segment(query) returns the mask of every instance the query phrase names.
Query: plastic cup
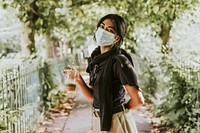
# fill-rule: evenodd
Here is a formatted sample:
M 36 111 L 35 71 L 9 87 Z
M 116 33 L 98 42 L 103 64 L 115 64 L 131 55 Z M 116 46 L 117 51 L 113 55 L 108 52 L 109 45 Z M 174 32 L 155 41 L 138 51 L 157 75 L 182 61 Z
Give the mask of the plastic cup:
M 65 73 L 67 74 L 64 75 L 65 79 L 64 81 L 65 85 L 65 89 L 69 92 L 74 92 L 76 89 L 76 72 L 77 74 L 76 70 L 70 69 L 72 70 L 65 70 Z

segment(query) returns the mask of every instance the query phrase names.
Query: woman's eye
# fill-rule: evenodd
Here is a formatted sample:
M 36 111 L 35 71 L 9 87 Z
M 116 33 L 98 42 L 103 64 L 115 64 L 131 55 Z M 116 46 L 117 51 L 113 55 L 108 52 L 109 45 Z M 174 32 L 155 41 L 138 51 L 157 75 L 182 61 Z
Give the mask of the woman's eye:
M 115 34 L 115 30 L 111 28 L 107 28 L 105 29 L 105 27 L 102 23 L 99 27 L 109 32 Z
M 114 33 L 113 29 L 109 29 L 106 31 L 110 31 L 108 32 Z
M 103 29 L 104 29 L 104 25 L 100 25 L 99 27 Z

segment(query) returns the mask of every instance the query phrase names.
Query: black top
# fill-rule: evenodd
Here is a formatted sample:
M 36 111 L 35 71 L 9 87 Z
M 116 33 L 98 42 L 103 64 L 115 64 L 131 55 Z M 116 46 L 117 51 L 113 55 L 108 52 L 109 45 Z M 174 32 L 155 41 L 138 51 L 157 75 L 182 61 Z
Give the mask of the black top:
M 124 90 L 122 85 L 128 84 L 132 86 L 136 86 L 138 88 L 137 78 L 133 66 L 132 60 L 129 54 L 124 50 L 117 47 L 114 47 L 109 51 L 101 54 L 100 49 L 100 47 L 97 47 L 92 53 L 90 58 L 88 59 L 89 63 L 87 68 L 86 70 L 90 75 L 90 85 L 92 86 L 94 97 L 94 102 L 93 104 L 95 108 L 99 108 L 100 110 L 100 121 L 101 131 L 110 131 L 111 124 L 112 120 L 113 111 L 113 107 L 119 105 L 124 102 L 124 98 L 125 90 Z
M 138 88 L 139 88 L 138 86 L 137 77 L 134 69 L 133 66 L 127 58 L 123 55 L 118 56 L 114 57 L 119 59 L 114 59 L 113 62 L 112 80 L 113 96 L 113 107 L 115 107 L 125 102 L 125 97 L 124 99 L 125 91 L 122 85 L 128 84 L 131 86 L 135 86 Z M 98 70 L 96 70 L 96 79 L 92 88 L 94 93 L 94 100 L 93 104 L 94 108 L 100 109 L 99 108 L 99 90 L 98 86 L 99 82 L 99 78 L 102 73 L 102 72 L 105 67 L 104 67 L 107 60 L 104 61 L 98 64 L 98 68 L 94 68 Z M 104 77 L 105 79 L 109 77 Z

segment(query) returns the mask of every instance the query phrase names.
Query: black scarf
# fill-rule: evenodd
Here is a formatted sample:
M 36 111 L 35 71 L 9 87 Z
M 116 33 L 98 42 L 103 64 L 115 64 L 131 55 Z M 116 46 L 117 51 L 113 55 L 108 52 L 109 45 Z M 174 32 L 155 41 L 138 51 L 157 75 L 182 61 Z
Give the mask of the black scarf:
M 126 56 L 131 62 L 133 64 L 131 57 L 125 50 L 121 49 L 118 47 L 114 47 L 109 51 L 105 53 L 101 54 L 100 51 L 100 47 L 97 47 L 92 53 L 89 62 L 89 64 L 86 70 L 87 72 L 91 72 L 96 64 L 98 64 L 101 62 L 106 60 L 105 66 L 103 70 L 102 69 L 102 74 L 100 75 L 98 87 L 99 91 L 99 95 L 100 111 L 100 117 L 101 131 L 110 131 L 111 123 L 112 123 L 113 107 L 113 101 L 112 74 L 113 60 L 115 55 L 120 54 L 120 53 Z
M 100 112 L 100 117 L 101 131 L 110 131 L 110 129 L 112 121 L 112 116 L 113 112 L 112 111 L 113 107 L 113 103 L 112 86 L 112 69 L 113 63 L 112 58 L 113 60 L 114 55 L 119 54 L 119 49 L 114 47 L 109 51 L 105 53 L 101 54 L 100 51 L 100 47 L 97 47 L 93 52 L 91 56 L 91 60 L 88 67 L 86 71 L 89 72 L 92 70 L 95 65 L 95 64 L 99 64 L 101 62 L 106 60 L 106 63 L 101 75 L 100 74 L 99 83 L 99 87 L 98 85 L 99 90 L 99 94 Z

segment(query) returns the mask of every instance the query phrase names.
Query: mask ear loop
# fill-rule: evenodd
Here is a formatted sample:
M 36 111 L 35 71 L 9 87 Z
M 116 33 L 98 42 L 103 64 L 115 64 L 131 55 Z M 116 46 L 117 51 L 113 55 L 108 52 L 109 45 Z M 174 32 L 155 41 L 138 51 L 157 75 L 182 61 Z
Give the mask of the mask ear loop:
M 93 40 L 96 44 L 96 39 L 94 34 L 93 39 Z
M 122 37 L 119 35 L 117 35 L 118 37 L 117 41 L 113 44 L 116 44 L 112 46 L 115 47 L 120 48 L 123 42 L 123 37 Z M 121 40 L 119 39 L 122 38 Z
M 118 39 L 116 40 L 114 40 L 114 41 L 111 47 L 112 47 L 112 48 L 116 46 L 118 41 L 120 40 Z M 115 35 L 118 37 L 115 37 L 115 39 L 120 37 L 118 36 L 120 35 Z
M 93 36 L 93 40 L 96 44 L 96 39 L 95 35 L 97 31 L 98 28 L 96 28 L 96 29 Z
M 120 40 L 120 36 L 118 35 L 117 34 L 115 38 L 116 40 L 112 43 L 117 44 Z

